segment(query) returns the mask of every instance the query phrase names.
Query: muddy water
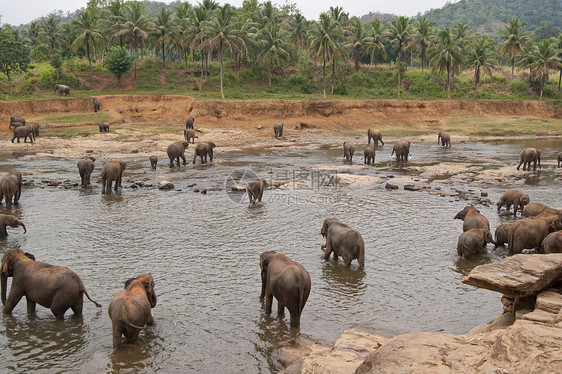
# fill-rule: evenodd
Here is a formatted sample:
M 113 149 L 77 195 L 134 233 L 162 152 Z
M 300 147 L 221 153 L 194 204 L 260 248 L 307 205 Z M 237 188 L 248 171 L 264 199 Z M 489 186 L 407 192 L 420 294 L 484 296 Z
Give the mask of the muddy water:
M 460 279 L 476 265 L 507 257 L 506 249 L 493 250 L 473 261 L 458 260 L 456 242 L 463 224 L 452 217 L 468 203 L 452 197 L 443 197 L 423 192 L 383 189 L 390 177 L 410 175 L 409 167 L 442 162 L 479 164 L 491 161 L 489 168 L 513 165 L 523 147 L 540 145 L 545 160 L 562 148 L 562 139 L 542 139 L 537 143 L 530 141 L 500 141 L 458 144 L 447 150 L 427 142 L 414 144 L 409 164 L 397 164 L 390 158 L 391 144 L 378 149 L 375 167 L 342 164 L 340 149 L 299 149 L 273 148 L 223 154 L 217 148 L 215 165 L 170 171 L 163 159 L 157 172 L 148 169 L 148 160 L 131 157 L 124 179 L 156 184 L 163 179 L 172 181 L 177 189 L 166 192 L 153 188 L 125 188 L 119 193 L 102 197 L 100 184 L 95 182 L 104 160 L 98 160 L 91 188 L 25 187 L 18 208 L 0 207 L 0 213 L 10 212 L 22 218 L 29 231 L 24 236 L 21 229 L 10 229 L 8 239 L 0 241 L 0 254 L 15 247 L 34 254 L 41 261 L 69 267 L 81 276 L 92 298 L 104 305 L 101 310 L 85 299 L 84 316 L 57 323 L 49 310 L 39 307 L 36 318 L 26 316 L 25 302 L 21 300 L 11 316 L 0 316 L 0 368 L 15 372 L 122 372 L 235 373 L 276 372 L 275 347 L 294 343 L 298 335 L 332 344 L 345 329 L 359 325 L 389 335 L 426 330 L 461 334 L 478 324 L 486 323 L 502 312 L 499 294 L 463 285 Z M 288 317 L 266 316 L 258 297 L 260 290 L 259 253 L 274 249 L 301 263 L 311 274 L 312 291 L 301 320 L 301 331 L 288 328 Z M 146 271 L 154 275 L 159 304 L 153 309 L 155 325 L 144 330 L 138 342 L 113 353 L 111 342 L 111 323 L 106 311 L 111 299 L 122 287 L 124 280 Z M 335 217 L 360 231 L 366 244 L 366 270 L 322 260 L 320 227 L 326 217 Z M 247 205 L 240 195 L 226 194 L 225 183 L 232 171 L 249 169 L 262 177 L 284 181 L 296 175 L 300 182 L 287 189 L 272 189 L 264 193 L 264 204 Z M 26 180 L 79 180 L 74 160 L 33 160 L 1 154 L 1 172 L 17 169 L 28 173 Z M 514 186 L 491 186 L 472 190 L 488 192 L 491 202 L 497 201 L 505 189 L 515 187 L 531 195 L 532 200 L 560 207 L 559 180 L 551 162 L 544 162 L 541 173 Z M 373 183 L 355 187 L 329 183 L 335 173 L 349 173 L 380 177 Z M 479 209 L 489 218 L 492 228 L 512 219 L 498 216 L 494 206 L 479 205 Z M 207 194 L 193 192 L 194 188 L 207 189 Z M 470 189 L 459 180 L 457 189 Z M 233 173 L 236 181 L 243 173 Z

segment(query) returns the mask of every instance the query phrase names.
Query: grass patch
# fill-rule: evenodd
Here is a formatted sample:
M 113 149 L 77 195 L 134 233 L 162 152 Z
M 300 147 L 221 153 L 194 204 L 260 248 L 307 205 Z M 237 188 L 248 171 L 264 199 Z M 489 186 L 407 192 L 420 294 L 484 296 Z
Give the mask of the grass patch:
M 417 130 L 406 128 L 393 128 L 391 129 L 383 130 L 384 136 L 395 137 L 405 137 L 416 136 L 421 135 L 425 133 L 424 131 Z
M 66 124 L 67 123 L 86 123 L 110 121 L 113 118 L 107 113 L 97 112 L 99 113 L 65 114 L 67 113 L 59 114 L 49 114 L 41 116 L 36 119 L 37 122 L 56 123 Z
M 58 127 L 45 129 L 42 133 L 48 137 L 57 137 L 67 139 L 78 136 L 85 137 L 92 135 L 100 131 L 98 128 L 90 126 L 77 126 L 75 127 Z
M 562 122 L 555 119 L 546 119 L 531 117 L 512 117 L 484 116 L 480 117 L 476 116 L 454 116 L 444 119 L 444 130 L 468 136 L 558 136 L 562 135 Z

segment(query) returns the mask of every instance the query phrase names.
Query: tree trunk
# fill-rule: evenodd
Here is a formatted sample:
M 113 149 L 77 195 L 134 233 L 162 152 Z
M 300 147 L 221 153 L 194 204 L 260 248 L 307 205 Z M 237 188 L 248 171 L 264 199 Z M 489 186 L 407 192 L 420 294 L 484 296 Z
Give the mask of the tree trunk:
M 223 87 L 223 65 L 222 46 L 222 41 L 221 39 L 219 50 L 219 56 L 220 74 L 220 80 L 221 94 L 222 100 L 225 100 L 224 92 Z
M 356 47 L 354 53 L 354 63 L 355 71 L 357 72 L 359 71 L 360 63 L 360 54 L 358 50 L 358 47 Z
M 448 95 L 448 99 L 450 99 L 450 68 L 447 64 L 447 83 Z
M 324 53 L 323 68 L 323 98 L 326 99 L 326 71 L 325 73 L 326 67 L 326 56 Z
M 202 46 L 200 43 L 201 61 L 201 68 L 200 83 L 199 92 L 201 92 L 202 91 L 203 81 L 204 62 Z
M 334 94 L 335 78 L 335 63 L 336 65 L 335 55 L 333 56 L 332 73 L 332 79 L 331 88 L 331 92 L 332 96 Z
M 424 69 L 425 52 L 425 45 L 422 45 L 421 59 L 422 71 L 423 73 Z
M 86 38 L 86 46 L 87 52 L 89 63 L 89 70 L 91 76 L 92 74 L 92 65 L 91 61 L 90 50 L 89 41 L 87 37 Z
M 270 88 L 272 84 L 271 82 L 272 82 L 271 76 L 272 78 L 272 65 L 273 57 L 274 56 L 270 55 L 270 60 L 268 72 L 269 86 Z
M 398 99 L 400 99 L 401 83 L 401 51 L 399 48 L 398 59 L 398 65 L 397 63 L 398 69 Z
M 515 59 L 513 58 L 512 57 L 511 66 L 511 75 L 510 86 L 510 90 L 512 89 L 512 85 L 514 73 L 514 64 Z
M 135 40 L 134 45 L 135 55 L 134 72 L 134 78 L 136 81 L 137 75 L 137 59 L 138 53 L 137 48 L 136 37 Z
M 165 43 L 163 39 L 162 41 L 162 51 L 163 65 L 163 69 L 166 69 L 165 60 Z

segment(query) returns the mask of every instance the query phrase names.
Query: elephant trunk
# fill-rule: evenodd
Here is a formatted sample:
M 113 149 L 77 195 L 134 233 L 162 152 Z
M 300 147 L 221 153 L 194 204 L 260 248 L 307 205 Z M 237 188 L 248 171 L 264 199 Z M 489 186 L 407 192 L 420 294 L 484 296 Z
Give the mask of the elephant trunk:
M 154 292 L 150 292 L 148 295 L 149 302 L 151 306 L 151 308 L 154 308 L 156 305 L 157 301 L 157 297 L 155 293 Z
M 5 305 L 6 301 L 7 285 L 7 280 L 8 276 L 7 269 L 6 271 L 2 271 L 1 276 L 1 300 L 3 305 Z M 2 266 L 3 268 L 7 266 L 7 264 L 2 264 Z
M 26 228 L 23 222 L 21 222 L 21 221 L 17 223 L 21 226 L 22 226 L 22 227 L 24 230 L 24 235 L 26 232 Z

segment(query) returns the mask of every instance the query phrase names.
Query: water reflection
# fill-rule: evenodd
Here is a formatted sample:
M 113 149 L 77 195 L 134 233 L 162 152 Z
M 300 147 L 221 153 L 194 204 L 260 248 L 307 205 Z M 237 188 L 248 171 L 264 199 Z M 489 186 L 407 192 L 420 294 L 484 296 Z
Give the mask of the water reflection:
M 363 280 L 364 280 L 366 274 L 364 270 L 359 268 L 356 264 L 353 263 L 349 266 L 345 266 L 342 261 L 334 261 L 331 255 L 330 260 L 326 260 L 322 266 L 322 280 L 328 284 L 330 289 L 337 293 L 341 293 L 350 297 L 359 297 L 365 293 L 366 285 Z
M 286 321 L 284 317 L 274 312 L 270 315 L 262 314 L 257 322 L 255 332 L 259 340 L 254 341 L 254 348 L 258 355 L 263 357 L 267 357 L 267 360 L 270 372 L 276 372 L 282 369 L 273 354 L 276 349 L 281 346 L 297 346 L 297 339 L 300 335 L 300 330 L 297 328 L 291 328 L 288 322 L 288 312 Z M 262 302 L 262 312 L 265 302 Z

